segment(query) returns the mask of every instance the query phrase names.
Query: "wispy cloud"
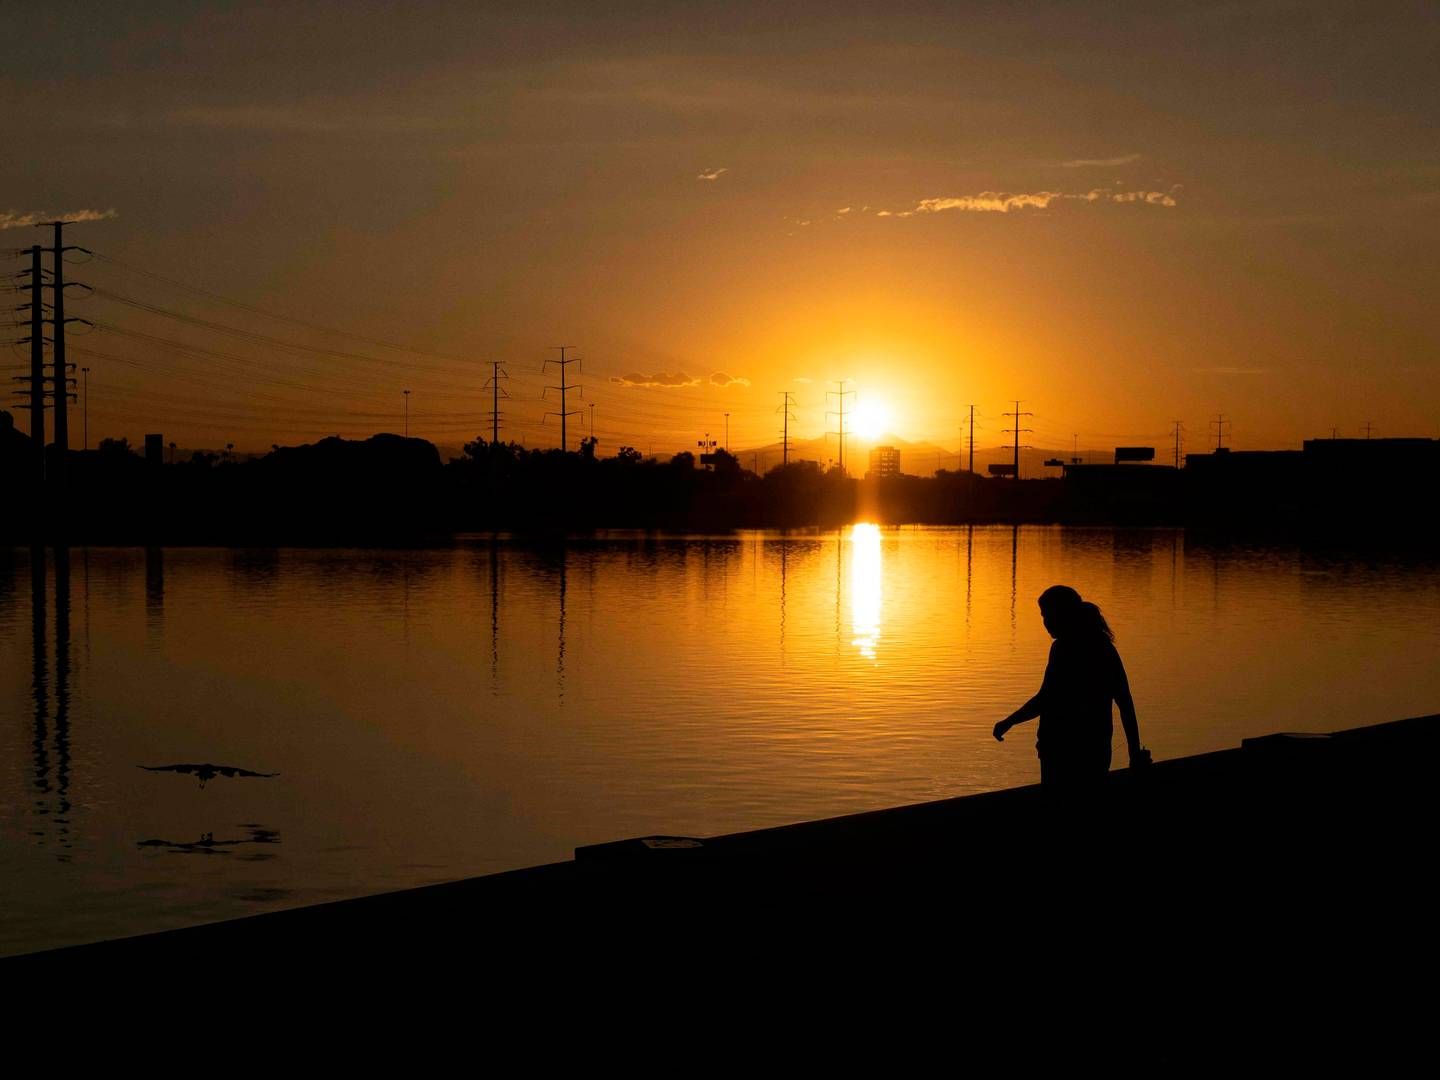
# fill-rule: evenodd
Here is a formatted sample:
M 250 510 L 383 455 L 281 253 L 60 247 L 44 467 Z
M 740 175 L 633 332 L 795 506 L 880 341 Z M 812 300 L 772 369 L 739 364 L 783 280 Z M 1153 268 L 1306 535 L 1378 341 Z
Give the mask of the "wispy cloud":
M 167 122 L 177 126 L 249 132 L 268 135 L 387 135 L 464 130 L 463 122 L 452 117 L 398 114 L 366 109 L 337 109 L 334 105 L 300 104 L 276 107 L 248 105 L 195 107 L 176 110 L 167 114 Z
M 748 378 L 732 376 L 724 372 L 717 371 L 711 375 L 710 380 L 711 383 L 718 386 L 728 386 L 735 385 L 748 387 L 752 384 Z
M 1062 202 L 1130 204 L 1137 203 L 1173 208 L 1178 205 L 1173 193 L 1180 190 L 1176 187 L 1168 191 L 1116 191 L 1098 188 L 1082 193 L 1069 193 L 1054 191 L 1042 191 L 1030 193 L 982 192 L 972 195 L 927 198 L 920 200 L 912 210 L 895 212 L 883 210 L 877 212 L 878 217 L 907 217 L 919 214 L 932 214 L 955 210 L 964 212 L 1003 213 L 1028 209 L 1043 210 Z
M 633 373 L 621 376 L 611 376 L 609 381 L 621 385 L 639 387 L 682 387 L 698 385 L 702 379 L 682 372 L 669 373 L 659 372 L 652 375 Z
M 1108 158 L 1084 159 L 1073 159 L 1061 163 L 1061 167 L 1069 169 L 1097 167 L 1117 167 L 1132 163 L 1140 159 L 1142 155 L 1135 153 L 1131 153 Z
M 111 219 L 118 216 L 114 209 L 103 210 L 79 209 L 56 214 L 45 211 L 0 211 L 0 230 L 32 226 L 58 220 L 69 222 L 91 222 Z
M 697 175 L 697 179 L 704 181 L 716 181 L 721 175 L 731 171 L 726 167 L 719 167 L 721 168 L 707 169 Z

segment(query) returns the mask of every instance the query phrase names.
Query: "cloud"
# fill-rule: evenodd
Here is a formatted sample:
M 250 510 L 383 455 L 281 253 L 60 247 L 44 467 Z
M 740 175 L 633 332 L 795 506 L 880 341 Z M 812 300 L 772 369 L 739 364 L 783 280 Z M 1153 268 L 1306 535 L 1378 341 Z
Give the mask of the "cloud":
M 659 372 L 652 375 L 633 373 L 621 376 L 611 376 L 609 381 L 626 386 L 643 387 L 684 387 L 698 385 L 702 379 L 679 372 L 671 373 Z
M 1132 163 L 1140 159 L 1142 155 L 1135 152 L 1114 157 L 1095 159 L 1074 159 L 1060 163 L 1062 167 L 1068 169 L 1098 167 L 1114 167 Z
M 716 372 L 711 375 L 710 380 L 711 383 L 718 386 L 725 386 L 736 385 L 748 387 L 752 384 L 749 379 L 741 377 L 733 377 L 724 372 Z
M 951 210 L 978 212 L 998 212 L 1005 213 L 1015 209 L 1030 207 L 1044 209 L 1061 197 L 1061 193 L 1044 191 L 1030 194 L 1014 194 L 991 192 L 983 192 L 973 196 L 941 197 L 920 200 L 915 209 L 918 213 L 935 213 Z
M 697 175 L 697 179 L 705 181 L 713 181 L 718 179 L 721 175 L 730 171 L 727 167 L 722 167 L 713 169 L 706 169 Z
M 928 198 L 920 200 L 913 210 L 896 212 L 882 210 L 877 212 L 878 217 L 906 217 L 918 214 L 933 214 L 953 210 L 965 212 L 1000 213 L 1029 209 L 1044 210 L 1059 202 L 1109 203 L 1126 204 L 1132 203 L 1168 207 L 1178 206 L 1173 193 L 1180 190 L 1178 184 L 1169 191 L 1116 191 L 1100 188 L 1081 193 L 1042 191 L 1030 193 L 983 192 L 973 195 Z
M 1172 195 L 1156 191 L 1134 191 L 1132 192 L 1115 193 L 1110 196 L 1110 200 L 1118 203 L 1143 202 L 1153 205 L 1172 207 L 1178 205 Z
M 845 206 L 847 207 L 840 208 L 835 212 L 839 215 L 843 215 L 851 213 L 853 207 L 849 206 Z
M 45 211 L 20 212 L 16 211 L 0 211 L 0 230 L 38 225 L 57 220 L 69 222 L 90 222 L 111 219 L 117 217 L 117 212 L 113 209 L 106 210 L 80 209 L 56 214 Z

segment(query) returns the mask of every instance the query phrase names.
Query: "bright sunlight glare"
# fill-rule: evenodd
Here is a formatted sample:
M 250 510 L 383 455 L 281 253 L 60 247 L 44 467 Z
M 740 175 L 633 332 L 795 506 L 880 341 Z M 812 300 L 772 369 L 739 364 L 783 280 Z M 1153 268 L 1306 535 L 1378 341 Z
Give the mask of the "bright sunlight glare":
M 874 439 L 887 433 L 891 422 L 890 410 L 884 403 L 872 400 L 863 400 L 858 403 L 853 414 L 853 429 L 861 438 Z

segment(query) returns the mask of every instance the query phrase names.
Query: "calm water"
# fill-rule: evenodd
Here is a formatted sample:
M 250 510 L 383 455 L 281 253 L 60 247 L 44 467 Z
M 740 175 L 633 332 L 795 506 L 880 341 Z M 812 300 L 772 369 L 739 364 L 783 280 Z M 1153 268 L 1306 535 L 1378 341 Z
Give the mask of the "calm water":
M 662 538 L 622 535 L 542 549 L 481 539 L 440 551 L 76 549 L 66 553 L 0 550 L 0 954 L 108 937 L 563 859 L 578 845 L 645 833 L 713 834 L 1036 781 L 1031 728 L 994 743 L 989 728 L 1036 689 L 1049 645 L 1033 600 L 1049 583 L 1068 582 L 1106 607 L 1132 678 L 1144 739 L 1159 759 L 1233 745 L 1244 736 L 1276 730 L 1327 730 L 1440 710 L 1440 571 L 1434 564 L 1329 559 L 1290 551 L 1194 549 L 1179 532 L 1021 528 L 875 530 L 864 526 L 838 534 Z M 208 781 L 135 766 L 208 761 L 281 775 Z

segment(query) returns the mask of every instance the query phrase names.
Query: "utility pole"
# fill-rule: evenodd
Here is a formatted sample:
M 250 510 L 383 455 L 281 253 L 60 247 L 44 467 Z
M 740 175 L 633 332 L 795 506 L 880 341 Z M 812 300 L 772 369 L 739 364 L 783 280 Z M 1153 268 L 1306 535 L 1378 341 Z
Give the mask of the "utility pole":
M 1225 428 L 1232 424 L 1222 413 L 1217 415 L 1215 420 L 1210 421 L 1210 426 L 1215 429 L 1217 437 L 1217 442 L 1216 447 L 1217 451 L 1223 448 L 1223 440 L 1225 432 Z
M 492 376 L 487 380 L 485 387 L 492 390 L 492 409 L 490 413 L 490 417 L 492 424 L 492 444 L 498 444 L 501 418 L 501 412 L 499 408 L 499 401 L 502 395 L 508 399 L 510 395 L 501 385 L 501 381 L 509 378 L 508 373 L 504 370 L 500 361 L 491 361 L 492 369 Z
M 793 411 L 793 392 L 782 391 L 782 404 L 776 411 L 782 412 L 782 465 L 788 465 L 789 446 L 788 431 L 788 424 L 794 418 Z
M 970 411 L 969 428 L 969 471 L 974 474 L 974 444 L 975 404 L 969 406 Z
M 1020 399 L 1015 399 L 1015 411 L 1002 414 L 1014 417 L 1016 426 L 1012 429 L 1005 429 L 1005 433 L 1014 433 L 1013 475 L 1016 480 L 1020 480 L 1020 459 L 1019 454 L 1021 447 L 1019 440 L 1021 433 L 1031 433 L 1034 429 L 1022 429 L 1018 427 L 1022 417 L 1033 416 L 1033 412 L 1023 412 L 1019 411 Z
M 590 429 L 589 434 L 591 439 L 593 440 L 595 436 L 595 403 L 589 403 L 590 421 Z
M 405 421 L 404 431 L 406 439 L 408 437 L 408 399 L 411 392 L 409 389 L 403 389 L 402 394 L 404 395 Z
M 83 449 L 88 452 L 89 447 L 88 440 L 88 373 L 90 369 L 88 366 L 82 366 L 82 405 Z
M 838 431 L 828 434 L 836 434 L 838 438 L 838 466 L 843 476 L 845 472 L 844 461 L 844 450 L 846 434 L 844 425 L 846 396 L 855 396 L 856 390 L 845 390 L 846 380 L 837 380 L 838 391 L 827 391 L 827 398 L 833 396 L 837 398 L 838 410 L 827 411 L 827 415 L 838 415 Z
M 1338 440 L 1339 437 L 1338 432 L 1339 431 L 1338 427 L 1333 427 L 1332 425 L 1330 437 L 1332 441 Z
M 1173 433 L 1174 437 L 1174 466 L 1177 470 L 1180 466 L 1181 450 L 1184 428 L 1183 421 L 1177 419 L 1173 421 L 1174 429 Z
M 1371 439 L 1373 424 L 1373 422 L 1367 420 L 1364 425 L 1365 437 L 1367 440 Z
M 568 383 L 568 365 L 582 362 L 580 357 L 567 357 L 567 351 L 576 346 L 557 346 L 560 356 L 558 360 L 546 359 L 541 370 L 547 369 L 550 364 L 557 364 L 560 369 L 560 386 L 546 386 L 542 393 L 542 399 L 548 390 L 559 390 L 561 397 L 561 410 L 557 413 L 546 413 L 545 416 L 559 415 L 561 423 L 561 452 L 568 451 L 567 438 L 567 416 L 578 414 L 579 410 L 567 411 L 567 391 L 578 388 L 583 396 L 583 387 Z

